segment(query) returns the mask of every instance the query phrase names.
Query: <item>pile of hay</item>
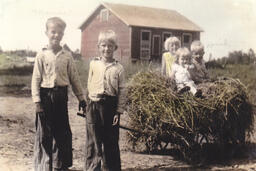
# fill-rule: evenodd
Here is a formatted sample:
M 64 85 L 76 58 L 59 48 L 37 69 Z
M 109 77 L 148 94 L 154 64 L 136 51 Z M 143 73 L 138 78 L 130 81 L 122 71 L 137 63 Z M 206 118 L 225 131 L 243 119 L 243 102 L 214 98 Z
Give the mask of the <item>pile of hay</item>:
M 198 98 L 187 92 L 183 94 L 178 94 L 174 88 L 173 83 L 158 74 L 151 72 L 139 72 L 132 77 L 128 85 L 128 112 L 130 119 L 130 127 L 137 129 L 137 132 L 129 132 L 129 139 L 133 146 L 145 144 L 148 150 L 165 149 L 169 144 L 183 150 L 188 149 L 194 146 L 206 143 L 217 143 L 221 144 L 234 143 L 244 143 L 246 135 L 252 133 L 253 121 L 252 105 L 248 101 L 248 99 L 245 86 L 238 80 L 229 78 L 223 78 L 210 82 L 203 83 L 199 85 L 203 93 L 203 97 Z

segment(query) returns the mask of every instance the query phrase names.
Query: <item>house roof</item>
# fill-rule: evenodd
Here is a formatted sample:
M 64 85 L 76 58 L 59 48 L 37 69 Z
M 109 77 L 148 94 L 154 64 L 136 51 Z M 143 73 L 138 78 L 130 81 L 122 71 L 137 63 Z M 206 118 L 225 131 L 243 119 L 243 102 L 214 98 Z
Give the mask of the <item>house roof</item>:
M 156 28 L 161 28 L 178 30 L 195 31 L 203 31 L 201 28 L 191 21 L 185 17 L 174 10 L 170 10 L 164 9 L 154 8 L 138 6 L 126 5 L 122 4 L 106 3 L 102 3 L 88 18 L 88 19 L 83 22 L 83 24 L 78 28 L 82 29 L 84 26 L 90 19 L 97 10 L 103 6 L 109 10 L 127 25 L 130 26 L 151 27 Z

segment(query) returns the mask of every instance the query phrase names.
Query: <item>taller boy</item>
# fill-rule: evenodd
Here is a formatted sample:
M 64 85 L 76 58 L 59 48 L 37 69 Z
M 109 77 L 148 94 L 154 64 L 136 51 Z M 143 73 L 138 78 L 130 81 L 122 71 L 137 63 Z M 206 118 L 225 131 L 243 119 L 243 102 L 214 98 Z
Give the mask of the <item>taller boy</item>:
M 87 112 L 86 129 L 87 134 L 86 137 L 85 171 L 98 171 L 102 169 L 109 171 L 117 171 L 121 170 L 120 153 L 118 142 L 119 138 L 119 127 L 118 127 L 120 115 L 124 110 L 125 87 L 124 84 L 124 68 L 120 63 L 113 58 L 113 54 L 117 47 L 116 39 L 117 39 L 115 32 L 108 30 L 99 34 L 98 41 L 98 48 L 100 53 L 100 57 L 96 57 L 91 61 L 90 66 L 88 80 L 88 96 L 89 96 Z
M 79 78 L 71 53 L 60 46 L 60 42 L 62 39 L 66 25 L 64 21 L 56 16 L 48 19 L 46 23 L 46 35 L 49 40 L 49 44 L 36 56 L 32 79 L 32 98 L 36 105 L 36 135 L 34 147 L 34 160 L 35 170 L 38 171 L 67 170 L 72 164 L 72 136 L 68 116 L 67 102 L 68 100 L 68 86 L 71 84 L 73 92 L 77 97 L 79 101 L 79 108 L 85 109 L 86 105 L 82 89 Z

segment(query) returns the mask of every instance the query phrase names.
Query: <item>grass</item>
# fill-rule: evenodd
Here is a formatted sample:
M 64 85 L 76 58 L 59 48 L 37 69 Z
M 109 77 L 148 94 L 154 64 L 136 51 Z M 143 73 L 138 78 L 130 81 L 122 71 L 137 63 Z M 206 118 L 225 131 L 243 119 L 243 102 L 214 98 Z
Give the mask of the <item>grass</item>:
M 32 64 L 27 62 L 26 59 L 27 58 L 20 57 L 16 55 L 14 55 L 0 54 L 0 75 L 27 75 L 32 74 L 33 69 L 33 65 Z
M 24 76 L 16 75 L 1 75 L 0 78 L 0 86 L 11 86 L 9 87 L 16 86 L 30 86 L 31 82 L 31 75 L 22 75 Z
M 256 69 L 256 65 L 254 64 L 247 65 L 243 64 L 235 64 L 233 65 L 228 65 L 223 69 L 210 69 L 209 71 L 211 76 L 214 77 L 229 77 L 233 78 L 238 79 L 247 87 L 247 89 L 249 96 L 250 101 L 255 105 L 256 105 L 256 75 L 255 73 Z
M 21 64 L 22 63 L 26 63 L 26 58 L 15 55 L 10 55 L 4 53 L 0 54 L 0 69 L 9 69 L 7 68 L 13 65 Z

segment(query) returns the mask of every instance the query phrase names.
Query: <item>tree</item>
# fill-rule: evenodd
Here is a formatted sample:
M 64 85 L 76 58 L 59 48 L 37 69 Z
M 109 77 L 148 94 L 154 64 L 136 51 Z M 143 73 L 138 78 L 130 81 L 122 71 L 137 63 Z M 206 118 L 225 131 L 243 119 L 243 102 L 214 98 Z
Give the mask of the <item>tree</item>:
M 256 56 L 254 51 L 251 47 L 248 52 L 248 55 L 250 59 L 250 63 L 255 63 L 256 61 Z

